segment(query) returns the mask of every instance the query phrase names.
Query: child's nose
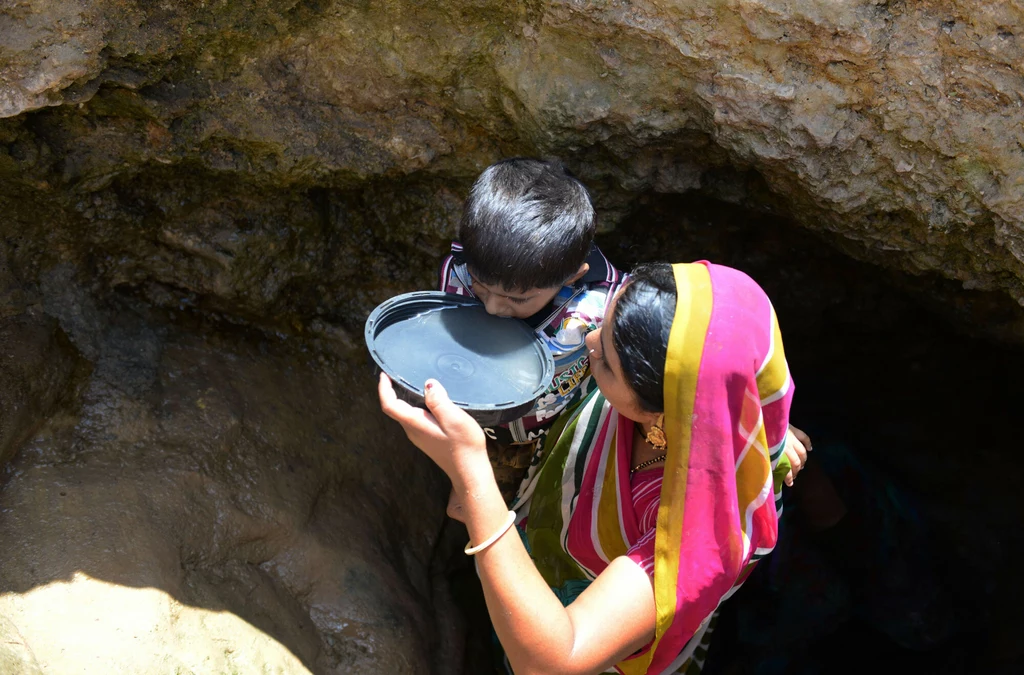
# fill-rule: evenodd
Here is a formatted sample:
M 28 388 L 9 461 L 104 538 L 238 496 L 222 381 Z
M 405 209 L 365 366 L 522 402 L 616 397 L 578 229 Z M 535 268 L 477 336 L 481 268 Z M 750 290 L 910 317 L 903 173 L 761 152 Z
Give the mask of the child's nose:
M 486 311 L 490 314 L 503 317 L 508 316 L 507 309 L 501 299 L 491 294 L 484 302 Z

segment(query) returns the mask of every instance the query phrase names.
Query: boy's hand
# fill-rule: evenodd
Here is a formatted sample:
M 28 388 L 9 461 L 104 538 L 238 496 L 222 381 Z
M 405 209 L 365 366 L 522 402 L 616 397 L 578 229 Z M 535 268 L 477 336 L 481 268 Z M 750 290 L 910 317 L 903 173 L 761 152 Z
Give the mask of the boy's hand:
M 425 399 L 428 410 L 415 407 L 397 398 L 390 379 L 382 372 L 379 383 L 379 396 L 383 412 L 400 423 L 410 441 L 418 447 L 454 480 L 467 461 L 481 458 L 488 465 L 485 436 L 478 423 L 464 411 L 452 403 L 442 385 L 434 380 L 427 380 Z
M 812 448 L 810 438 L 801 430 L 791 425 L 790 424 L 786 437 L 784 452 L 790 462 L 791 469 L 787 474 L 784 481 L 788 486 L 792 487 L 796 477 L 803 468 L 807 459 L 807 454 Z

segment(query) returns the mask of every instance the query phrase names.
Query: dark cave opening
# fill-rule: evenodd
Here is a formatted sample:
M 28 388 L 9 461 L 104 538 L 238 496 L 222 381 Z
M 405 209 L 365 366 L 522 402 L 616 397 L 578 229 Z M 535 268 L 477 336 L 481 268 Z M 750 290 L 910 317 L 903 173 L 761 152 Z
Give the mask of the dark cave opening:
M 769 293 L 778 313 L 796 387 L 792 423 L 810 433 L 814 447 L 808 462 L 822 465 L 848 507 L 847 524 L 825 535 L 810 531 L 799 491 L 814 472 L 808 470 L 787 493 L 780 545 L 733 600 L 725 604 L 705 674 L 874 672 L 901 673 L 919 669 L 945 673 L 1016 672 L 1024 655 L 1014 635 L 1021 622 L 1015 599 L 1024 591 L 1013 561 L 1024 551 L 1024 538 L 1016 529 L 1024 498 L 1016 486 L 1024 474 L 1010 456 L 1018 435 L 1011 409 L 1022 400 L 1017 383 L 1024 379 L 1024 354 L 1018 345 L 995 340 L 980 325 L 963 325 L 963 315 L 944 312 L 940 304 L 953 294 L 959 307 L 972 306 L 980 316 L 1007 302 L 936 278 L 916 278 L 853 260 L 819 237 L 786 220 L 697 195 L 646 197 L 616 230 L 600 235 L 597 241 L 611 261 L 624 269 L 646 261 L 710 260 L 748 272 Z M 470 568 L 463 568 L 464 577 L 454 585 L 464 604 L 484 620 L 470 624 L 470 663 L 487 658 L 486 612 Z
M 928 667 L 937 672 L 992 672 L 1019 662 L 1023 654 L 1012 635 L 1021 622 L 1014 600 L 1024 589 L 1013 568 L 1024 542 L 1016 527 L 1024 502 L 1017 487 L 1024 473 L 1010 455 L 1019 435 L 1012 411 L 1022 400 L 1018 384 L 1024 377 L 1024 354 L 1018 345 L 994 341 L 983 324 L 965 325 L 964 314 L 952 315 L 943 305 L 951 296 L 959 307 L 970 306 L 982 323 L 986 313 L 1009 302 L 935 278 L 915 278 L 854 260 L 836 251 L 826 240 L 784 220 L 698 196 L 658 196 L 647 199 L 615 231 L 598 238 L 608 257 L 627 268 L 638 262 L 706 259 L 746 271 L 767 290 L 778 312 L 796 390 L 791 422 L 809 432 L 815 445 L 808 462 L 826 465 L 858 527 L 838 549 L 847 560 L 832 561 L 803 526 L 799 489 L 789 490 L 783 524 L 798 531 L 782 543 L 774 565 L 762 565 L 754 582 L 737 595 L 724 626 L 715 672 L 759 672 L 841 672 L 870 663 L 873 673 Z M 774 648 L 764 646 L 766 626 L 777 639 Z

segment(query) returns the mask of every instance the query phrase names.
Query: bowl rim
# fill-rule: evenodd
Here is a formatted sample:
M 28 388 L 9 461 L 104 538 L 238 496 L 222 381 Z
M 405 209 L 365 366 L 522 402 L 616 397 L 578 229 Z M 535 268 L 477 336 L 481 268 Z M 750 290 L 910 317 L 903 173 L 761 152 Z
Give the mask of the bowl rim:
M 394 372 L 374 347 L 379 323 L 388 313 L 396 308 L 416 301 L 425 302 L 428 306 L 424 311 L 432 305 L 454 309 L 461 307 L 483 307 L 483 303 L 477 298 L 439 291 L 415 291 L 394 296 L 382 302 L 369 314 L 364 325 L 364 339 L 371 357 L 379 369 L 386 373 L 393 382 L 397 382 L 412 393 L 421 397 L 425 395 L 422 384 L 416 385 Z M 533 338 L 535 351 L 540 357 L 543 363 L 543 371 L 541 381 L 531 394 L 518 400 L 495 403 L 469 402 L 455 400 L 451 401 L 459 407 L 469 411 L 491 412 L 509 410 L 537 400 L 549 387 L 554 377 L 554 358 L 547 346 L 534 329 L 521 319 L 507 318 L 516 323 Z M 402 321 L 420 315 L 419 313 L 397 320 Z M 392 322 L 388 322 L 384 327 L 390 326 Z

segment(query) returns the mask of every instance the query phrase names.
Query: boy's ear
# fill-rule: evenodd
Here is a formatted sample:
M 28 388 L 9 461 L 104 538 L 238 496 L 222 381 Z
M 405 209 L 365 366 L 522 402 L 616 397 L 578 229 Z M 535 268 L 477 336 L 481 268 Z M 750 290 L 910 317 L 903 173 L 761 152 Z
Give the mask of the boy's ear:
M 570 285 L 574 283 L 580 279 L 588 272 L 590 268 L 589 263 L 584 262 L 579 269 L 575 275 L 565 282 L 565 285 Z

